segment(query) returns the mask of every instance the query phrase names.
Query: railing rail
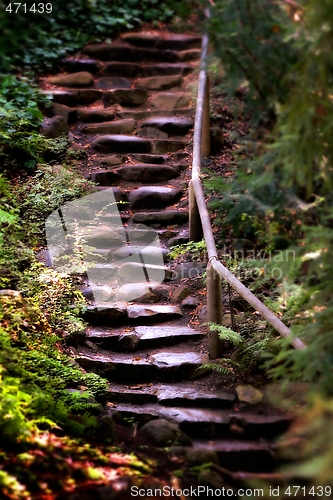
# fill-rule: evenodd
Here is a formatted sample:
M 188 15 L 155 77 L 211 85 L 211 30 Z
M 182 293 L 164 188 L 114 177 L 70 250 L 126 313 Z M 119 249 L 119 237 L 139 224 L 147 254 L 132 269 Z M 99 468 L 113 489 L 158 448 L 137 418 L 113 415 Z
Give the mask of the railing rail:
M 226 280 L 245 300 L 255 308 L 278 333 L 285 337 L 291 337 L 293 332 L 271 311 L 219 261 L 212 229 L 200 177 L 201 162 L 202 158 L 210 155 L 210 108 L 209 81 L 206 69 L 209 42 L 208 36 L 204 34 L 202 44 L 201 69 L 198 81 L 198 91 L 194 130 L 193 149 L 192 176 L 189 187 L 189 225 L 191 241 L 199 241 L 204 237 L 206 244 L 208 256 L 207 277 L 207 321 L 222 324 L 222 279 Z M 218 357 L 218 334 L 210 331 L 209 338 L 209 353 L 212 359 Z M 290 340 L 294 348 L 303 350 L 307 346 L 297 336 Z

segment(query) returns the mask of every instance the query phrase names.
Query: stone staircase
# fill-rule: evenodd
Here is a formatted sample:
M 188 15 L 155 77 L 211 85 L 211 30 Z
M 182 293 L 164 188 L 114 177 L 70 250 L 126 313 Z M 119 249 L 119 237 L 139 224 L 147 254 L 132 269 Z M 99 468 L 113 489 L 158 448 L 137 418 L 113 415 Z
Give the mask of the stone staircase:
M 209 360 L 204 346 L 205 334 L 189 325 L 188 302 L 179 292 L 184 284 L 181 278 L 188 278 L 190 267 L 176 267 L 168 261 L 169 246 L 188 241 L 188 216 L 187 193 L 191 162 L 190 145 L 192 135 L 195 103 L 189 86 L 196 81 L 195 71 L 200 57 L 201 37 L 160 32 L 128 33 L 113 43 L 91 44 L 84 48 L 80 55 L 60 61 L 60 69 L 67 73 L 43 79 L 43 89 L 54 96 L 53 113 L 70 124 L 73 148 L 87 152 L 80 168 L 85 176 L 95 182 L 99 203 L 108 204 L 111 188 L 115 197 L 125 233 L 125 241 L 110 238 L 118 215 L 104 210 L 97 225 L 86 215 L 86 240 L 94 250 L 95 267 L 89 270 L 89 280 L 82 283 L 82 292 L 89 302 L 85 317 L 89 325 L 84 343 L 72 349 L 74 358 L 85 370 L 100 374 L 110 381 L 107 397 L 107 412 L 120 424 L 134 423 L 137 429 L 156 419 L 173 423 L 189 437 L 194 447 L 208 449 L 217 453 L 221 465 L 231 470 L 271 472 L 276 462 L 275 447 L 272 439 L 289 427 L 291 416 L 265 403 L 253 406 L 232 387 L 210 386 L 206 382 L 208 374 L 200 367 Z M 140 241 L 140 231 L 146 235 L 147 225 L 157 235 L 162 248 Z

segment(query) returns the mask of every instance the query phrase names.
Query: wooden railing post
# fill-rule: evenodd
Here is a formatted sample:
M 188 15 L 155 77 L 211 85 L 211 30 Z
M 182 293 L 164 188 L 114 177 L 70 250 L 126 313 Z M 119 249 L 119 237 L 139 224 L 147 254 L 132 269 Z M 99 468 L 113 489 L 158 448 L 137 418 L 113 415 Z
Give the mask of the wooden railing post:
M 207 321 L 212 322 L 218 324 L 222 324 L 222 287 L 220 274 L 216 273 L 210 262 L 207 267 Z M 219 354 L 219 343 L 218 332 L 214 331 L 209 331 L 209 356 L 213 359 L 217 358 Z
M 203 121 L 202 126 L 201 149 L 201 158 L 210 156 L 210 102 L 209 79 L 207 75 L 206 77 L 204 99 Z
M 197 204 L 192 182 L 190 182 L 189 187 L 189 240 L 196 242 L 201 241 L 203 237 L 203 232 L 200 215 Z

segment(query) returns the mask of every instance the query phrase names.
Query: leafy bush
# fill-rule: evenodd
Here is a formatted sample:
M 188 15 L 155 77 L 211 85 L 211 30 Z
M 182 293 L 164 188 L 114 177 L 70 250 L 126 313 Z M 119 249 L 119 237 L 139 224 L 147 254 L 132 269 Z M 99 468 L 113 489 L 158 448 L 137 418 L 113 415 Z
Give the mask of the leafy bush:
M 10 2 L 0 1 L 0 55 L 1 59 L 0 68 L 0 74 L 8 72 L 15 68 L 24 66 L 33 68 L 39 71 L 46 68 L 50 69 L 54 60 L 63 56 L 68 52 L 78 49 L 90 40 L 100 40 L 112 36 L 121 30 L 132 28 L 146 22 L 152 22 L 156 24 L 170 20 L 180 5 L 174 0 L 166 0 L 162 3 L 157 0 L 73 0 L 69 2 L 65 0 L 57 0 L 56 4 L 52 3 L 52 13 L 35 13 L 30 10 L 32 6 L 37 3 L 32 0 L 27 0 L 19 9 L 17 13 L 6 12 L 5 8 Z M 26 4 L 26 10 L 22 6 Z
M 0 428 L 1 434 L 8 442 L 25 441 L 30 434 L 38 431 L 38 425 L 60 425 L 73 433 L 80 433 L 95 425 L 95 421 L 87 412 L 96 406 L 88 400 L 89 396 L 102 394 L 106 388 L 106 382 L 95 374 L 85 374 L 70 362 L 69 358 L 58 350 L 59 337 L 53 333 L 51 328 L 37 305 L 17 297 L 1 296 L 0 301 L 0 363 L 2 379 L 0 413 L 1 417 Z M 69 388 L 78 390 L 70 393 Z

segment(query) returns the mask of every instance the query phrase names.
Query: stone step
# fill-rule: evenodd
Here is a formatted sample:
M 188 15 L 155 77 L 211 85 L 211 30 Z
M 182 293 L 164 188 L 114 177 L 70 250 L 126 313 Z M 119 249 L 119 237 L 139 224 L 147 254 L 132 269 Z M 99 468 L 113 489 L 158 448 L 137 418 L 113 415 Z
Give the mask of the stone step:
M 134 328 L 119 329 L 101 328 L 89 328 L 86 332 L 86 338 L 90 341 L 96 343 L 101 349 L 120 351 L 131 351 L 141 349 L 149 349 L 170 346 L 186 341 L 195 339 L 200 340 L 204 336 L 202 333 L 185 326 L 166 326 L 160 325 L 158 326 L 138 326 Z M 159 397 L 162 401 L 167 401 L 168 398 L 172 400 L 170 389 L 168 394 L 166 387 L 163 395 L 162 392 Z M 189 387 L 183 389 L 184 397 L 177 398 L 174 396 L 175 401 L 186 399 L 185 390 Z M 208 396 L 212 394 L 208 392 Z M 165 402 L 161 404 L 169 404 Z M 210 400 L 214 399 L 211 396 Z
M 156 246 L 150 245 L 148 241 L 145 242 L 145 237 L 142 242 L 147 244 L 131 244 L 122 246 L 113 251 L 110 257 L 113 260 L 122 261 L 125 259 L 129 262 L 131 256 L 136 258 L 138 254 L 141 254 L 143 260 L 146 265 L 163 265 L 163 261 L 166 260 L 169 252 L 169 250 L 161 247 L 157 245 Z
M 145 139 L 131 136 L 123 135 L 105 135 L 96 138 L 92 143 L 92 147 L 96 152 L 105 154 L 112 153 L 122 153 L 126 154 L 131 153 L 147 153 L 151 152 L 152 146 L 150 141 Z
M 104 106 L 107 107 L 117 104 L 123 106 L 139 106 L 143 104 L 147 101 L 148 97 L 148 93 L 146 89 L 140 88 L 134 89 L 118 89 L 108 90 L 104 92 L 103 99 Z
M 115 301 L 111 301 L 109 302 L 102 302 L 87 306 L 83 316 L 85 320 L 94 325 L 111 326 L 125 323 L 130 320 L 132 323 L 141 324 L 144 322 L 148 323 L 152 321 L 168 321 L 177 318 L 182 317 L 182 313 L 179 307 L 174 305 L 161 305 L 139 304 L 128 305 L 127 303 Z
M 167 259 L 169 253 L 168 249 L 147 243 L 146 245 L 124 245 L 124 233 L 123 228 L 114 226 L 115 227 L 101 227 L 99 231 L 94 230 L 91 234 L 82 227 L 80 233 L 84 242 L 87 247 L 83 257 L 85 261 L 90 262 L 111 263 L 115 261 L 119 267 L 124 263 L 128 264 L 139 263 L 142 270 L 144 265 L 148 274 L 150 266 L 157 266 L 163 268 L 164 263 Z M 119 238 L 115 239 L 113 235 L 115 232 Z M 146 276 L 143 272 L 142 277 Z M 82 244 L 83 250 L 85 246 Z
M 190 93 L 180 92 L 160 92 L 151 97 L 150 105 L 161 110 L 172 109 L 177 109 L 189 106 L 193 99 Z
M 105 89 L 103 90 L 120 89 L 127 89 L 131 88 L 132 83 L 129 79 L 122 77 L 110 76 L 106 76 L 108 77 L 103 77 L 98 79 L 96 83 L 96 88 Z
M 83 71 L 87 71 L 92 73 L 96 73 L 100 70 L 103 65 L 102 63 L 96 60 L 85 58 L 87 59 L 76 59 L 66 58 L 59 61 L 58 65 L 61 69 L 66 71 L 72 73 Z
M 151 281 L 147 283 L 127 283 L 120 286 L 117 290 L 117 300 L 130 301 L 144 303 L 155 303 L 168 302 L 170 294 L 173 288 L 168 285 L 161 283 L 157 282 L 157 283 Z
M 126 165 L 121 167 L 117 169 L 117 173 L 121 179 L 126 181 L 146 183 L 157 182 L 161 182 L 169 180 L 179 176 L 179 172 L 170 166 L 162 166 L 154 164 L 149 164 L 142 164 Z
M 104 259 L 89 269 L 89 280 L 97 286 L 107 285 L 115 280 L 120 280 L 117 290 L 121 293 L 122 287 L 131 285 L 143 288 L 144 287 L 148 287 L 155 283 L 161 283 L 166 279 L 172 279 L 172 271 L 165 266 L 151 265 L 146 265 L 145 268 L 150 280 L 147 284 L 147 278 L 142 265 L 135 262 L 131 263 L 128 262 L 120 264 L 112 264 L 106 261 L 108 256 L 106 254 Z
M 135 130 L 137 126 L 137 122 L 132 118 L 123 119 L 114 121 L 106 121 L 102 123 L 93 124 L 85 125 L 79 130 L 82 132 L 88 134 L 131 134 Z
M 173 109 L 163 109 L 160 105 L 159 109 L 140 110 L 128 109 L 124 110 L 118 106 L 117 109 L 93 108 L 94 109 L 88 108 L 78 107 L 76 111 L 79 119 L 84 122 L 92 123 L 109 122 L 121 118 L 126 119 L 131 118 L 137 121 L 138 120 L 146 119 L 155 116 L 160 116 L 162 112 L 163 115 L 173 117 L 175 113 Z M 193 116 L 193 108 L 181 108 L 176 110 L 180 115 Z
M 173 135 L 186 135 L 193 126 L 194 124 L 193 120 L 187 117 L 177 117 L 179 116 L 171 117 L 167 117 L 162 116 L 158 117 L 152 117 L 146 120 L 141 123 L 141 127 L 149 127 L 156 128 L 168 134 Z
M 185 50 L 178 52 L 178 55 L 181 62 L 198 61 L 200 60 L 201 56 L 201 49 L 187 49 L 189 50 Z
M 53 102 L 71 107 L 79 105 L 84 105 L 91 104 L 103 98 L 103 91 L 98 89 L 92 89 L 87 88 L 87 89 L 58 90 L 44 91 L 44 94 L 52 96 Z
M 126 110 L 118 112 L 118 116 L 122 118 L 133 118 L 137 120 L 147 119 L 153 116 L 160 116 L 162 112 L 164 116 L 169 116 L 171 117 L 175 115 L 175 110 L 171 109 L 167 110 L 157 109 L 150 109 L 146 110 Z M 194 113 L 193 114 L 193 109 L 188 107 L 189 108 L 180 108 L 176 110 L 176 113 L 180 115 L 193 117 Z
M 147 282 L 146 273 L 149 277 L 149 281 L 162 282 L 165 280 L 171 280 L 173 275 L 173 271 L 168 268 L 169 267 L 150 264 L 143 265 L 137 262 L 126 262 L 118 266 L 118 270 L 117 274 L 120 279 L 125 283 L 138 283 Z
M 131 191 L 129 197 L 130 208 L 132 209 L 153 208 L 163 208 L 173 204 L 178 201 L 182 194 L 182 190 L 180 189 L 166 187 L 156 186 L 147 186 L 138 188 Z
M 154 153 L 161 154 L 169 152 L 174 152 L 179 150 L 185 148 L 188 143 L 186 140 L 178 140 L 166 139 L 162 140 L 156 139 L 146 139 L 144 138 L 118 134 L 118 135 L 113 134 L 109 135 L 98 136 L 91 144 L 92 149 L 99 153 L 105 154 L 118 153 L 124 154 L 139 153 Z
M 188 407 L 169 407 L 156 404 L 150 404 L 136 405 L 125 403 L 116 403 L 111 410 L 116 419 L 120 421 L 125 418 L 134 418 L 138 425 L 143 424 L 142 415 L 151 415 L 150 420 L 157 417 L 171 422 L 178 425 L 179 428 L 189 436 L 195 438 L 198 436 L 203 439 L 219 439 L 228 437 L 234 433 L 236 440 L 240 433 L 244 440 L 259 439 L 270 439 L 275 437 L 282 432 L 287 430 L 293 420 L 289 414 L 262 415 L 240 411 L 237 413 L 231 409 L 196 408 Z
M 164 210 L 166 211 L 152 212 L 136 212 L 133 217 L 133 222 L 143 223 L 147 225 L 165 225 L 184 224 L 188 222 L 189 216 L 188 212 L 183 210 Z
M 83 48 L 82 52 L 87 55 L 93 58 L 105 61 L 111 61 L 134 62 L 138 61 L 147 62 L 179 62 L 179 57 L 177 52 L 166 49 L 167 50 L 159 48 L 159 50 L 155 49 L 139 48 L 113 43 L 101 43 L 97 44 L 91 44 Z
M 193 439 L 193 449 L 209 450 L 215 452 L 219 459 L 220 466 L 232 471 L 261 472 L 270 472 L 276 467 L 275 448 L 274 443 L 267 441 L 246 441 L 227 439 L 218 439 L 213 441 L 199 440 Z
M 192 407 L 229 408 L 235 402 L 236 398 L 235 391 L 215 390 L 199 389 L 194 385 L 193 381 L 189 382 L 180 382 L 172 384 L 146 384 L 126 386 L 112 383 L 109 388 L 106 396 L 109 401 L 120 403 L 128 403 L 136 405 L 154 403 L 164 406 L 183 407 Z
M 194 68 L 189 64 L 182 62 L 172 64 L 172 63 L 151 64 L 143 65 L 139 63 L 131 62 L 133 63 L 119 62 L 110 62 L 105 64 L 101 71 L 101 75 L 106 76 L 132 78 L 143 78 L 174 75 L 186 76 L 193 72 Z
M 176 75 L 172 75 L 168 76 L 156 76 L 145 78 L 138 79 L 135 84 L 135 87 L 139 89 L 154 90 L 166 90 L 181 86 L 183 84 L 183 80 L 182 76 Z
M 138 33 L 127 33 L 121 37 L 123 40 L 139 47 L 154 47 L 158 49 L 168 49 L 180 51 L 183 51 L 195 48 L 201 48 L 202 39 L 200 36 L 177 34 L 173 34 L 165 37 L 165 38 L 153 33 L 145 32 Z
M 166 155 L 143 154 L 135 154 L 131 156 L 134 160 L 139 162 L 151 164 L 162 164 L 169 160 L 169 157 Z
M 107 169 L 99 170 L 88 175 L 87 178 L 98 184 L 105 186 L 111 186 L 117 184 L 120 179 L 125 181 L 146 183 L 166 181 L 179 176 L 179 172 L 172 167 L 168 166 L 153 164 L 134 164 L 130 165 L 125 165 L 111 170 Z
M 101 351 L 97 353 L 84 348 L 78 348 L 74 359 L 84 369 L 98 374 L 111 380 L 121 380 L 125 383 L 129 381 L 134 381 L 139 384 L 142 381 L 158 380 L 187 379 L 193 377 L 197 377 L 201 375 L 200 367 L 208 361 L 208 357 L 191 351 L 181 353 L 175 352 L 169 349 L 164 349 L 163 352 L 145 351 L 142 355 L 119 353 L 111 353 L 107 351 Z M 121 410 L 128 412 L 138 410 L 144 411 L 143 407 L 134 408 L 121 406 Z
M 46 84 L 69 87 L 79 87 L 91 86 L 94 82 L 94 78 L 92 74 L 86 71 L 82 71 L 80 72 L 58 75 L 46 78 L 45 81 Z

